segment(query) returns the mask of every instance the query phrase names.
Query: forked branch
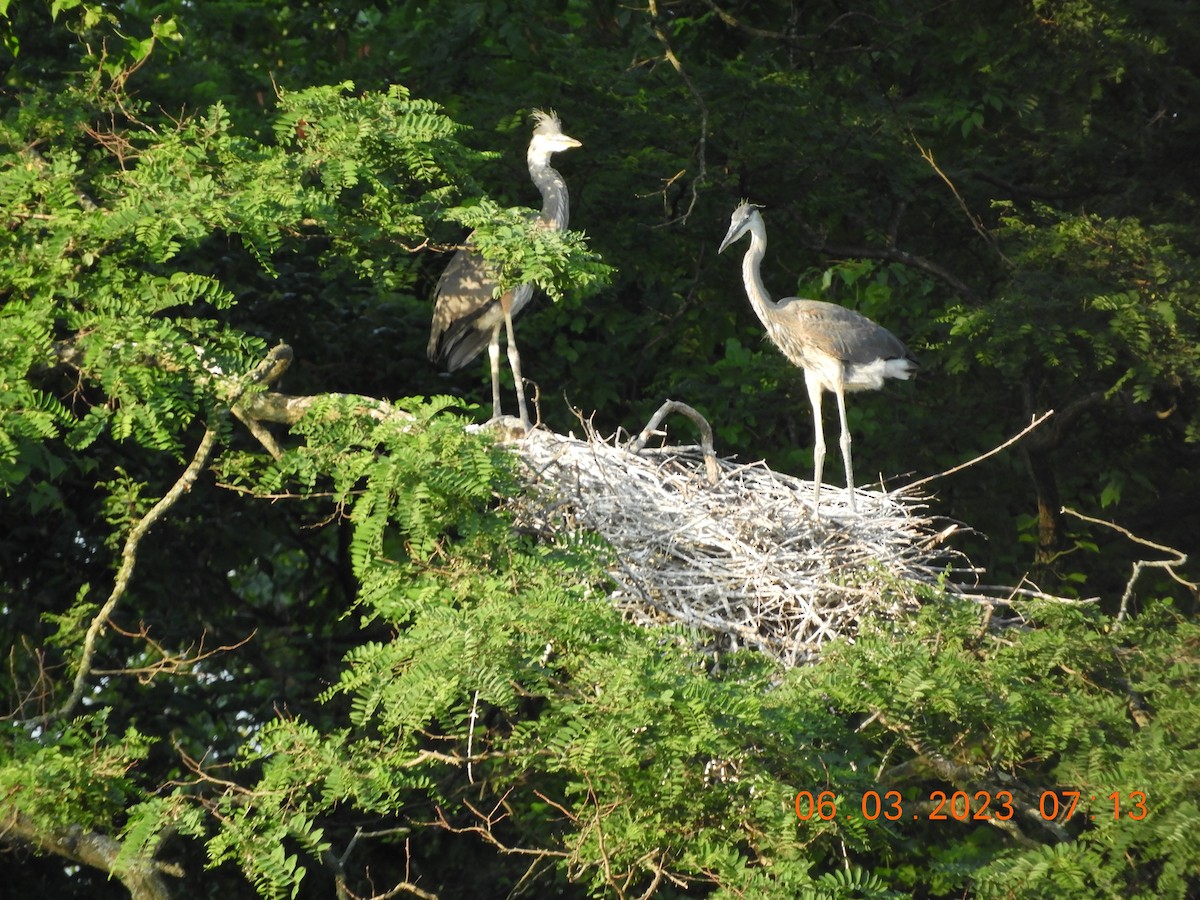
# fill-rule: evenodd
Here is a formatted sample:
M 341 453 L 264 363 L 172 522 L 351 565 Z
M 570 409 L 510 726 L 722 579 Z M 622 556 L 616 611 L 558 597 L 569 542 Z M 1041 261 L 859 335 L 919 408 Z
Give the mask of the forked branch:
M 1114 523 L 1086 515 L 1068 507 L 1062 507 L 1061 512 L 1072 516 L 1090 524 L 1102 526 L 1118 532 L 1134 543 L 1168 555 L 1171 558 L 1160 560 L 1139 560 L 1134 562 L 1132 572 L 1122 597 L 1114 628 L 1119 627 L 1128 614 L 1129 606 L 1132 600 L 1134 585 L 1145 568 L 1162 568 L 1169 577 L 1195 594 L 1200 593 L 1200 584 L 1188 581 L 1178 574 L 1176 569 L 1186 564 L 1188 559 L 1187 555 L 1173 548 L 1162 545 L 1137 536 L 1125 528 Z

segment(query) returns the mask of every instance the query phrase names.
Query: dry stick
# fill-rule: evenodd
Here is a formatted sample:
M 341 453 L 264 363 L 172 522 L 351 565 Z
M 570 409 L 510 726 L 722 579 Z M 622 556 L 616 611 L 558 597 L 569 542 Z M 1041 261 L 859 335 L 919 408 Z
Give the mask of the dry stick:
M 1178 583 L 1194 592 L 1200 590 L 1200 585 L 1185 580 L 1174 571 L 1175 567 L 1185 565 L 1188 559 L 1187 555 L 1178 550 L 1138 537 L 1123 527 L 1108 521 L 1094 518 L 1067 507 L 1062 507 L 1061 512 L 1075 517 L 1089 523 L 1104 526 L 1114 530 L 1136 543 L 1164 553 L 1173 555 L 1175 559 L 1161 560 L 1138 560 L 1133 565 L 1133 570 L 1122 598 L 1120 608 L 1115 620 L 1114 629 L 1125 619 L 1132 596 L 1133 587 L 1143 568 L 1156 567 L 1165 569 L 1170 577 Z
M 981 219 L 972 212 L 957 188 L 951 180 L 936 163 L 932 151 L 923 147 L 911 131 L 910 136 L 918 149 L 921 156 L 950 189 L 963 212 L 966 216 L 977 233 L 988 243 L 1006 265 L 1013 266 L 1012 262 L 1001 250 L 995 238 L 986 228 Z
M 629 448 L 632 453 L 639 454 L 664 418 L 671 413 L 680 413 L 692 419 L 700 430 L 702 448 L 704 453 L 706 472 L 709 484 L 715 486 L 719 478 L 719 470 L 714 449 L 712 428 L 705 418 L 696 410 L 687 404 L 667 399 L 660 407 Z
M 1021 431 L 1003 443 L 989 451 L 967 462 L 960 464 L 942 472 L 912 482 L 898 490 L 902 491 L 908 491 L 934 480 L 950 475 L 974 465 L 1000 452 L 1018 441 L 1043 423 L 1054 414 L 1054 410 L 1050 410 L 1035 419 Z
M 257 632 L 257 628 L 235 644 L 221 645 L 211 650 L 205 650 L 204 645 L 205 634 L 201 635 L 198 646 L 194 643 L 182 654 L 174 654 L 160 643 L 151 637 L 149 628 L 143 623 L 137 632 L 124 629 L 110 620 L 109 625 L 117 634 L 128 639 L 144 641 L 161 659 L 157 662 L 137 667 L 123 666 L 117 669 L 93 669 L 92 674 L 100 676 L 105 675 L 136 675 L 141 683 L 148 684 L 159 674 L 165 672 L 175 674 L 199 662 L 239 649 L 253 639 Z M 194 656 L 187 655 L 193 652 L 196 647 Z
M 49 722 L 69 716 L 82 697 L 87 679 L 91 673 L 98 637 L 108 618 L 125 593 L 134 570 L 139 544 L 149 530 L 196 482 L 215 444 L 217 433 L 217 425 L 209 423 L 191 462 L 168 492 L 140 519 L 130 532 L 123 547 L 121 563 L 110 595 L 93 619 L 85 636 L 79 666 L 70 695 L 59 708 L 32 719 L 31 723 L 45 726 Z
M 567 859 L 573 854 L 560 850 L 529 848 L 504 844 L 493 832 L 494 822 L 501 821 L 481 811 L 464 799 L 463 804 L 483 825 L 457 826 L 450 822 L 445 813 L 440 807 L 435 806 L 436 820 L 425 824 L 440 828 L 452 834 L 476 834 L 485 842 L 491 845 L 504 855 L 527 856 L 545 859 Z
M 665 58 L 670 62 L 695 100 L 700 113 L 700 130 L 697 153 L 698 173 L 692 180 L 690 201 L 685 212 L 666 224 L 685 223 L 694 209 L 698 199 L 699 186 L 706 177 L 706 150 L 709 121 L 709 114 L 703 96 L 685 70 L 681 62 L 675 54 L 667 36 L 658 24 L 659 15 L 656 0 L 650 0 L 648 9 L 654 22 L 652 29 L 654 34 L 663 45 Z
M 467 771 L 469 782 L 475 784 L 472 759 L 473 753 L 473 742 L 475 730 L 475 726 L 478 716 L 478 710 L 479 690 L 477 689 L 474 693 L 469 721 L 470 721 L 467 748 Z

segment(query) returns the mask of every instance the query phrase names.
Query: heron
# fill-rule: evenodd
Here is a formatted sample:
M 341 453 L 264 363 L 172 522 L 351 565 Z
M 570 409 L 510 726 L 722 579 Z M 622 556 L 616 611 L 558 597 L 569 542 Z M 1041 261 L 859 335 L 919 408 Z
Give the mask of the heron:
M 822 422 L 822 395 L 827 390 L 836 396 L 841 428 L 840 446 L 845 468 L 850 511 L 856 514 L 850 431 L 847 422 L 845 392 L 880 389 L 888 377 L 907 381 L 916 371 L 919 365 L 905 345 L 892 333 L 860 313 L 832 303 L 795 297 L 773 302 L 764 286 L 760 271 L 767 244 L 765 225 L 757 205 L 744 201 L 733 212 L 728 230 L 719 248 L 720 253 L 749 232 L 751 242 L 743 258 L 742 272 L 745 288 L 751 304 L 771 340 L 791 362 L 803 370 L 814 421 L 814 511 L 818 513 L 824 460 L 826 448 Z
M 443 363 L 449 371 L 456 371 L 475 359 L 484 347 L 488 348 L 492 380 L 493 420 L 501 418 L 499 371 L 499 343 L 501 327 L 506 331 L 507 355 L 515 383 L 520 418 L 523 426 L 530 427 L 519 358 L 512 319 L 532 300 L 535 286 L 531 283 L 521 284 L 495 297 L 496 274 L 468 238 L 466 243 L 455 252 L 435 287 L 436 302 L 427 351 L 430 361 Z M 535 128 L 526 154 L 530 178 L 541 194 L 543 203 L 540 220 L 544 227 L 561 231 L 567 229 L 569 218 L 569 198 L 564 178 L 549 164 L 553 153 L 582 146 L 581 142 L 563 133 L 556 113 L 534 110 Z

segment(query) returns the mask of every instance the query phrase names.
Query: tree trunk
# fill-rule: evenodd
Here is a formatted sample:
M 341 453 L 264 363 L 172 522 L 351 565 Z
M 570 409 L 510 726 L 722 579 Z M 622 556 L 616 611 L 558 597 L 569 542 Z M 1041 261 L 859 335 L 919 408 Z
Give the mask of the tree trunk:
M 1037 508 L 1037 546 L 1034 559 L 1034 565 L 1043 570 L 1050 568 L 1063 548 L 1061 529 L 1061 505 L 1053 461 L 1053 451 L 1027 450 L 1025 456 L 1035 491 Z

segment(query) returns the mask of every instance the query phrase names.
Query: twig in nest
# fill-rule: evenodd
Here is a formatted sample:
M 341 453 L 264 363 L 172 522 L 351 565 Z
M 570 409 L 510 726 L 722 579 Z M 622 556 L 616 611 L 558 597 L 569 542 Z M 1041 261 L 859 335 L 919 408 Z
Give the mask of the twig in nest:
M 668 399 L 660 407 L 630 446 L 631 453 L 637 454 L 641 452 L 664 418 L 671 413 L 679 413 L 691 418 L 700 431 L 701 441 L 705 460 L 706 472 L 709 484 L 715 486 L 719 476 L 719 468 L 715 454 L 712 428 L 705 418 L 696 410 L 688 404 Z
M 710 448 L 643 447 L 657 423 L 654 419 L 628 449 L 590 434 L 586 441 L 536 431 L 514 448 L 523 458 L 531 490 L 511 499 L 520 526 L 554 538 L 583 529 L 603 536 L 614 552 L 610 575 L 617 586 L 611 598 L 636 622 L 673 621 L 723 636 L 726 643 L 760 648 L 790 667 L 810 660 L 828 640 L 854 633 L 864 616 L 893 616 L 917 603 L 916 586 L 940 583 L 956 554 L 928 539 L 938 533 L 913 509 L 914 500 L 863 490 L 866 514 L 846 525 L 813 520 L 806 502 L 812 483 L 773 472 L 761 463 L 750 465 L 718 459 Z M 684 405 L 664 404 L 660 417 Z
M 891 493 L 859 488 L 860 516 L 814 520 L 809 506 L 812 482 L 772 471 L 763 463 L 744 464 L 714 455 L 706 421 L 685 404 L 667 400 L 637 438 L 624 445 L 615 437 L 602 439 L 581 415 L 586 434 L 584 441 L 539 429 L 512 447 L 521 458 L 528 489 L 507 500 L 518 527 L 557 541 L 585 531 L 601 536 L 610 548 L 611 601 L 632 620 L 646 625 L 674 622 L 718 637 L 717 647 L 756 647 L 789 668 L 815 659 L 827 641 L 856 635 L 862 620 L 893 618 L 920 605 L 924 597 L 949 594 L 987 607 L 1017 607 L 1028 599 L 1068 602 L 1031 589 L 979 587 L 977 570 L 946 540 L 955 529 L 922 514 L 922 498 L 909 486 Z M 663 417 L 673 411 L 692 416 L 706 433 L 704 447 L 645 447 Z M 830 488 L 830 505 L 848 509 L 848 491 Z

